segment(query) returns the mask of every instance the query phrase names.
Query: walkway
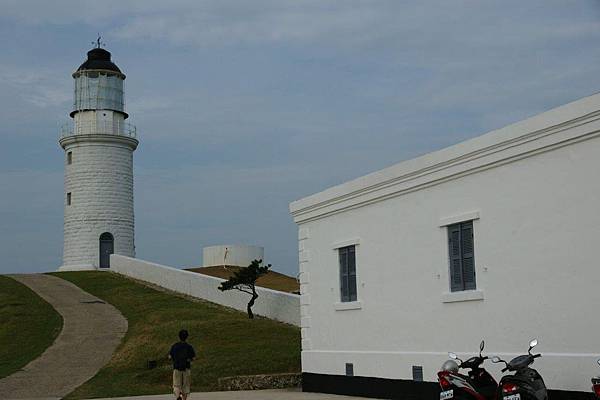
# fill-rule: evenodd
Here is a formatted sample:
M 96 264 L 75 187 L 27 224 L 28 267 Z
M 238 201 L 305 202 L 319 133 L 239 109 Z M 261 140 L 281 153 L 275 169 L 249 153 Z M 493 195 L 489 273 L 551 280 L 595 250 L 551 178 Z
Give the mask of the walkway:
M 352 400 L 356 399 L 365 400 L 365 398 L 342 396 L 328 394 L 314 393 L 304 393 L 297 390 L 257 390 L 255 391 L 210 392 L 198 393 L 193 393 L 187 398 L 190 400 Z M 158 395 L 130 397 L 114 398 L 110 400 L 174 400 L 174 395 Z M 97 400 L 108 400 L 110 399 L 94 399 Z
M 93 296 L 71 283 L 54 276 L 39 274 L 12 275 L 13 278 L 29 287 L 56 309 L 63 319 L 63 329 L 53 344 L 38 358 L 26 365 L 21 371 L 0 380 L 0 399 L 57 399 L 64 396 L 94 376 L 100 368 L 108 362 L 127 330 L 127 321 L 114 307 Z

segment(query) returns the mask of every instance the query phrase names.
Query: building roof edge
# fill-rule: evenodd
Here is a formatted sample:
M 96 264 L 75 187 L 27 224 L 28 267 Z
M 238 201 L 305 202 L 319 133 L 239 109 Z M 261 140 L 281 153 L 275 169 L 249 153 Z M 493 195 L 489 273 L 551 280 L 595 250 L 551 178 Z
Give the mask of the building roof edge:
M 400 162 L 385 168 L 332 187 L 290 203 L 289 209 L 294 218 L 306 212 L 312 212 L 316 209 L 347 198 L 360 196 L 364 192 L 375 190 L 379 187 L 384 187 L 391 184 L 399 178 L 416 175 L 436 167 L 442 168 L 447 164 L 507 143 L 516 142 L 534 134 L 569 124 L 581 118 L 600 112 L 600 92 L 552 109 L 504 127 L 427 154 Z

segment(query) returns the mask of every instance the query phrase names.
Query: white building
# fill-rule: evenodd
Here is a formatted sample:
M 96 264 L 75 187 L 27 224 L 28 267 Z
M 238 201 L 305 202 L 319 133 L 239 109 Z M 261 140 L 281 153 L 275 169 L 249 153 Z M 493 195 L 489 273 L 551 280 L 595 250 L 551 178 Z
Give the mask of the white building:
M 131 257 L 135 257 L 134 234 L 133 170 L 133 152 L 138 146 L 135 128 L 124 121 L 128 117 L 124 105 L 123 83 L 125 76 L 111 60 L 111 54 L 98 46 L 87 53 L 88 59 L 72 74 L 75 81 L 74 108 L 70 115 L 75 122 L 62 128 L 59 142 L 65 153 L 65 182 L 64 241 L 63 264 L 58 270 L 78 270 L 110 267 L 110 254 L 115 253 Z
M 439 151 L 406 161 L 291 203 L 290 210 L 298 226 L 301 294 L 302 362 L 305 390 L 378 396 L 400 396 L 400 391 L 435 395 L 436 383 L 417 383 L 421 366 L 425 382 L 436 382 L 436 374 L 450 350 L 464 356 L 477 352 L 480 340 L 486 339 L 486 354 L 509 357 L 526 352 L 530 339 L 536 337 L 540 344 L 536 349 L 544 355 L 533 364 L 551 389 L 590 392 L 590 377 L 598 373 L 595 360 L 600 357 L 600 209 L 600 93 Z M 501 375 L 496 364 L 485 363 L 498 379 Z
M 243 245 L 236 244 L 232 245 L 219 245 L 204 247 L 203 250 L 203 267 L 220 266 L 233 266 L 246 267 L 250 265 L 253 260 L 264 260 L 264 247 L 251 245 Z

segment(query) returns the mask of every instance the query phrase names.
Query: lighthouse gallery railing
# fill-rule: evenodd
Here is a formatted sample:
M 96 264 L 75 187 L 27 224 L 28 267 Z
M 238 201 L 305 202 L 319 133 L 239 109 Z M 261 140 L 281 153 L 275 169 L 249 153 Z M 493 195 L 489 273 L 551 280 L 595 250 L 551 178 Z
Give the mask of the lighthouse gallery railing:
M 60 129 L 60 138 L 77 135 L 101 134 L 106 135 L 113 135 L 124 136 L 133 138 L 137 138 L 137 131 L 135 125 L 119 121 L 85 121 L 77 123 L 69 122 L 62 125 Z

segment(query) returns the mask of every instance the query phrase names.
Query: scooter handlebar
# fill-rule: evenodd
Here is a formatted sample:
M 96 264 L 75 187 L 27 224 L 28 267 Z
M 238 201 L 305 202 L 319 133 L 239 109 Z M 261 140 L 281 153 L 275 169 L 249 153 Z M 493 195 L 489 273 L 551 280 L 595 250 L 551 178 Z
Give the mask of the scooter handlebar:
M 532 358 L 538 358 L 542 356 L 541 354 L 537 354 L 532 356 L 534 357 Z

